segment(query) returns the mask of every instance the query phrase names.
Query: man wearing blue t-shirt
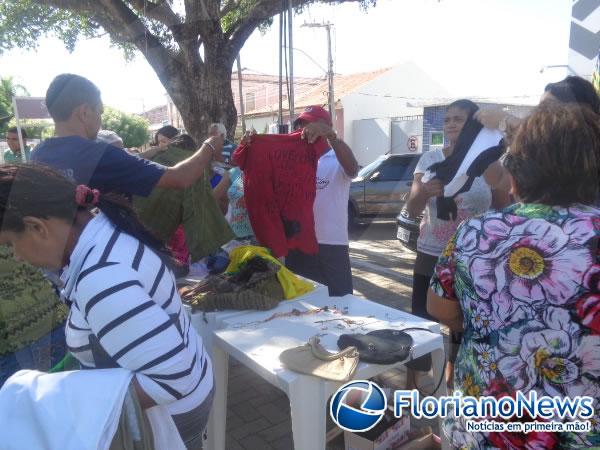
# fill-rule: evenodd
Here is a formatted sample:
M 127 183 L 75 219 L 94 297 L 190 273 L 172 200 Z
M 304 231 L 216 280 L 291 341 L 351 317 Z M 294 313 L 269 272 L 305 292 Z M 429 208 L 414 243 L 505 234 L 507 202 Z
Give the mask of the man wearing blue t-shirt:
M 53 167 L 78 184 L 85 184 L 102 192 L 113 192 L 129 195 L 148 196 L 155 187 L 182 189 L 190 186 L 203 175 L 204 170 L 221 150 L 222 142 L 216 138 L 208 138 L 198 151 L 189 158 L 172 167 L 165 167 L 129 154 L 116 146 L 95 142 L 100 127 L 103 108 L 100 91 L 92 82 L 83 77 L 72 74 L 60 74 L 52 81 L 46 93 L 46 105 L 55 125 L 55 137 L 42 142 L 32 153 L 32 160 Z

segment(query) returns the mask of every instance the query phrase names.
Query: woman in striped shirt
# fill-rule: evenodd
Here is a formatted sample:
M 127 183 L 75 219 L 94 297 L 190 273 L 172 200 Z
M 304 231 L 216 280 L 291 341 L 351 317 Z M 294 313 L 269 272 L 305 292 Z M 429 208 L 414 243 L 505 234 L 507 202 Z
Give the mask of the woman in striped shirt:
M 188 449 L 201 448 L 201 436 L 207 421 L 213 394 L 213 376 L 210 358 L 183 308 L 170 267 L 171 259 L 167 249 L 143 228 L 125 200 L 113 195 L 104 195 L 83 185 L 77 187 L 52 169 L 37 165 L 7 165 L 0 168 L 0 245 L 11 245 L 15 257 L 45 269 L 62 269 L 62 297 L 70 308 L 66 329 L 66 340 L 70 351 L 87 369 L 121 367 L 135 372 L 133 383 L 143 408 L 164 405 L 171 415 Z

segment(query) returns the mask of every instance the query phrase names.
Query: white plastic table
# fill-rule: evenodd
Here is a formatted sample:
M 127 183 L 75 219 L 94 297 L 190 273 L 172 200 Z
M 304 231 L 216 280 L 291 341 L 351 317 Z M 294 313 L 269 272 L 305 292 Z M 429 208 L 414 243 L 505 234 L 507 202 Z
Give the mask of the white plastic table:
M 223 321 L 230 318 L 248 314 L 248 311 L 242 310 L 227 310 L 212 312 L 193 312 L 189 306 L 184 305 L 190 314 L 191 326 L 196 330 L 203 340 L 204 346 L 212 357 L 214 332 L 222 327 Z M 309 298 L 316 295 L 320 296 L 327 295 L 327 287 L 321 284 L 308 280 L 304 280 L 309 282 L 314 286 L 314 290 L 298 298 L 299 299 Z
M 224 319 L 220 330 L 214 332 L 213 362 L 216 384 L 215 396 L 208 428 L 207 449 L 212 450 L 224 450 L 226 435 L 228 364 L 229 354 L 270 383 L 287 393 L 290 403 L 294 446 L 296 450 L 316 450 L 325 449 L 326 439 L 326 412 L 328 398 L 343 384 L 293 372 L 282 367 L 278 357 L 283 350 L 305 344 L 312 335 L 319 335 L 323 346 L 330 351 L 338 351 L 337 340 L 342 333 L 365 333 L 373 330 L 387 328 L 401 329 L 414 327 L 425 328 L 432 331 L 408 331 L 414 340 L 411 359 L 431 352 L 434 384 L 444 376 L 444 346 L 439 324 L 416 317 L 401 311 L 350 295 L 341 298 L 318 294 L 294 301 L 282 302 L 277 308 L 264 312 L 253 312 Z M 359 363 L 353 379 L 367 379 L 407 362 L 403 361 L 393 365 L 382 365 Z M 327 311 L 304 315 L 279 317 L 269 320 L 274 314 L 290 312 L 294 308 L 300 311 L 312 311 L 325 306 L 342 310 L 347 307 L 347 314 L 342 315 Z M 446 384 L 442 381 L 433 395 L 446 395 Z

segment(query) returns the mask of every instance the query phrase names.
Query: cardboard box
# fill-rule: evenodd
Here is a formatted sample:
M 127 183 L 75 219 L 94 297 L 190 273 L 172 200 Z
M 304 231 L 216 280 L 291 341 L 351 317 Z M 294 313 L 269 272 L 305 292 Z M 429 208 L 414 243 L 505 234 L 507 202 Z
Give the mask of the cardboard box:
M 352 433 L 344 430 L 345 450 L 393 450 L 407 441 L 410 430 L 410 416 L 404 415 L 398 419 L 387 413 L 380 423 L 371 430 L 363 433 Z
M 432 433 L 416 438 L 396 448 L 395 450 L 434 450 L 441 449 L 441 445 L 440 438 Z

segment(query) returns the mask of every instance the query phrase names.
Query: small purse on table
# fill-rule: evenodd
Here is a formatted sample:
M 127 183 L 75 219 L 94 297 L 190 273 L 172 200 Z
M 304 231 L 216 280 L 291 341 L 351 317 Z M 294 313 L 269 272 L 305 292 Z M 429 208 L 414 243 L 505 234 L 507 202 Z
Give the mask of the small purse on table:
M 354 347 L 348 347 L 338 353 L 329 353 L 320 343 L 318 336 L 314 336 L 309 339 L 308 343 L 301 346 L 285 350 L 280 355 L 280 360 L 285 367 L 292 370 L 300 373 L 307 374 L 334 381 L 349 381 L 352 377 L 355 371 L 359 361 L 358 350 Z

